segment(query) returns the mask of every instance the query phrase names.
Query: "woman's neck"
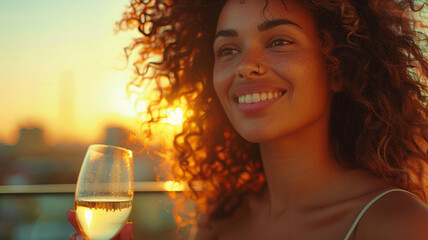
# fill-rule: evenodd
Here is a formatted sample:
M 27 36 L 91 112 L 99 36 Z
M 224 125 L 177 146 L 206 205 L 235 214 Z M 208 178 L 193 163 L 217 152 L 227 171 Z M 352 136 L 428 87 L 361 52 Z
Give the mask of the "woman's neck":
M 260 144 L 260 149 L 265 173 L 267 181 L 268 191 L 270 202 L 270 217 L 278 217 L 282 215 L 286 212 L 302 210 L 307 207 L 316 205 L 316 201 L 328 201 L 334 192 L 338 185 L 337 181 L 347 172 L 334 158 L 330 150 L 328 132 L 328 120 L 324 119 L 298 132 L 277 140 Z

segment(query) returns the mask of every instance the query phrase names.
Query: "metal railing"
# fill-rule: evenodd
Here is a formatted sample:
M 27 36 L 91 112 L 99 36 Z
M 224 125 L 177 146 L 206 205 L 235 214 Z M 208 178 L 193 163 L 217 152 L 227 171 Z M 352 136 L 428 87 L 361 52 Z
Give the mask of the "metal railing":
M 68 239 L 68 237 L 74 230 L 67 220 L 66 211 L 74 208 L 74 200 L 75 184 L 47 184 L 43 185 L 14 185 L 0 186 L 0 240 L 37 240 L 41 239 L 46 240 Z M 171 190 L 180 192 L 180 187 L 177 183 L 165 182 L 135 182 L 134 191 L 135 192 L 133 206 L 129 220 L 134 222 L 134 239 L 158 239 L 163 240 L 184 239 L 186 240 L 191 238 L 191 227 L 183 228 L 179 232 L 172 213 L 173 205 L 173 201 L 164 193 Z M 189 206 L 190 211 L 195 208 L 191 203 Z
M 4 195 L 29 194 L 56 194 L 65 193 L 67 194 L 75 192 L 76 184 L 44 184 L 40 185 L 0 185 L 0 194 Z M 148 181 L 144 182 L 134 182 L 134 192 L 145 192 L 149 193 L 154 192 L 161 192 L 170 191 L 173 189 L 176 191 L 182 191 L 179 185 L 173 186 L 179 183 L 165 182 L 161 182 Z

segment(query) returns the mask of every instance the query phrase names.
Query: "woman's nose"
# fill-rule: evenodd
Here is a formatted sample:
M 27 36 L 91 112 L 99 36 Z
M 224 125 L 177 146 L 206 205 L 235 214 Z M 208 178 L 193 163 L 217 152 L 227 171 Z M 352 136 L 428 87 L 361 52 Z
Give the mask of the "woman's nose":
M 248 55 L 247 57 L 240 62 L 236 69 L 236 76 L 240 78 L 248 78 L 263 74 L 264 73 L 264 69 L 260 63 L 262 59 L 260 57 L 254 56 L 250 59 Z

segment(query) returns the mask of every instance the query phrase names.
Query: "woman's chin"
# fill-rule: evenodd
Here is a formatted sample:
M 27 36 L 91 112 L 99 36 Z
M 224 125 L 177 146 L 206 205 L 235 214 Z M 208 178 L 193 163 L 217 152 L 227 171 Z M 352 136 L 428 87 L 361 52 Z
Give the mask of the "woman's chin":
M 251 133 L 245 134 L 240 134 L 245 140 L 251 143 L 261 143 L 270 141 L 274 139 L 272 136 L 268 136 L 267 134 L 254 133 L 255 132 Z

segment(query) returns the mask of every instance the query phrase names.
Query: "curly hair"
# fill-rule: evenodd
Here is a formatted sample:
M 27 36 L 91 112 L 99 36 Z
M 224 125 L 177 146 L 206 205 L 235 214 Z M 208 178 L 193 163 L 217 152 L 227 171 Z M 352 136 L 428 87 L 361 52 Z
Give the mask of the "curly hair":
M 428 62 L 426 54 L 427 37 L 422 30 L 427 27 L 417 17 L 427 6 L 411 0 L 306 0 L 301 2 L 312 11 L 318 22 L 319 35 L 329 77 L 341 86 L 341 91 L 334 94 L 330 122 L 330 137 L 337 161 L 348 167 L 368 170 L 394 186 L 411 191 L 426 201 L 425 184 L 428 156 L 426 147 L 428 132 L 427 86 Z M 205 212 L 212 218 L 223 218 L 231 215 L 248 193 L 260 191 L 265 184 L 265 177 L 257 144 L 247 142 L 235 132 L 228 120 L 215 93 L 212 82 L 214 56 L 212 48 L 218 16 L 226 0 L 133 0 L 118 24 L 120 30 L 138 29 L 141 34 L 126 50 L 127 55 L 138 50 L 139 58 L 134 64 L 138 75 L 129 85 L 142 88 L 143 83 L 156 82 L 158 97 L 146 108 L 151 117 L 147 122 L 146 129 L 160 121 L 160 115 L 155 113 L 179 101 L 189 109 L 180 133 L 175 136 L 174 143 L 175 155 L 170 161 L 173 180 L 186 182 L 191 191 L 184 191 L 184 199 L 196 200 L 198 211 Z M 161 82 L 168 80 L 167 86 Z

